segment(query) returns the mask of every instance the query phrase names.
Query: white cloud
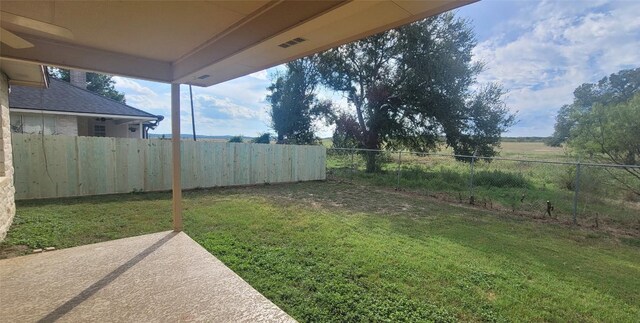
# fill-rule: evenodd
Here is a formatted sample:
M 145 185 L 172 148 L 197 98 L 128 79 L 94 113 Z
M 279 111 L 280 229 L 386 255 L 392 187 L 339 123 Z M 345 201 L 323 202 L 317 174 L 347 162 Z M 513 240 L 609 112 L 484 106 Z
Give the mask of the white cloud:
M 508 103 L 513 110 L 528 111 L 555 111 L 563 104 L 571 102 L 573 89 L 584 82 L 594 82 L 603 77 L 624 68 L 640 66 L 640 2 L 624 2 L 588 1 L 579 3 L 566 1 L 544 2 L 525 5 L 519 14 L 501 25 L 495 36 L 480 43 L 474 51 L 475 59 L 483 61 L 487 64 L 487 69 L 480 77 L 480 81 L 489 81 L 502 83 L 510 92 Z M 537 135 L 549 135 L 550 129 L 542 133 Z M 553 118 L 548 122 L 553 123 Z
M 263 70 L 248 75 L 251 77 L 256 78 L 256 79 L 265 81 L 268 80 L 268 75 L 267 70 Z
M 142 85 L 134 80 L 118 76 L 115 76 L 112 78 L 115 82 L 115 86 L 121 90 L 125 90 L 129 93 L 133 94 L 154 96 L 157 94 L 148 87 Z
M 260 79 L 256 77 L 248 76 L 207 88 L 193 87 L 194 110 L 198 134 L 209 135 L 243 134 L 251 136 L 268 130 L 269 118 L 266 109 L 265 99 L 267 92 L 268 81 Z M 170 86 L 166 84 L 143 81 L 114 76 L 115 85 L 118 90 L 124 92 L 128 104 L 153 114 L 162 115 L 166 118 L 153 133 L 171 133 L 170 123 L 171 106 Z M 191 133 L 191 116 L 189 90 L 187 86 L 181 86 L 181 123 L 182 133 Z
M 208 111 L 212 114 L 221 114 L 233 119 L 259 119 L 267 122 L 267 115 L 261 109 L 251 108 L 237 104 L 227 97 L 223 98 L 219 98 L 211 95 L 203 94 L 194 96 L 194 101 L 197 102 L 194 106 L 200 112 L 202 116 L 206 116 Z

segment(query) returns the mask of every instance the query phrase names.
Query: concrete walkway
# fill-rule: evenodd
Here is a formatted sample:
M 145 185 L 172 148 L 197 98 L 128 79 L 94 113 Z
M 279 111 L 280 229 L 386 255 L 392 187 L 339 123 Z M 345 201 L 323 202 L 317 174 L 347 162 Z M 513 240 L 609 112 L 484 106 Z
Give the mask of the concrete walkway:
M 0 261 L 0 320 L 4 322 L 49 322 L 53 321 L 70 322 L 88 321 L 111 322 L 164 322 L 187 321 L 228 322 L 294 322 L 292 318 L 259 293 L 222 263 L 184 233 L 163 232 L 15 258 Z

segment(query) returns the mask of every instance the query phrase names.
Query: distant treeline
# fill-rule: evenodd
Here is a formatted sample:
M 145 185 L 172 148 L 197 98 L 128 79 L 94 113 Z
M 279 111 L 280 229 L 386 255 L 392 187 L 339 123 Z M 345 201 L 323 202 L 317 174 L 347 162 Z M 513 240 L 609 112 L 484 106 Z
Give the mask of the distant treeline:
M 504 142 L 546 142 L 544 141 L 548 139 L 548 137 L 503 137 L 500 139 Z
M 199 139 L 209 139 L 224 140 L 228 140 L 235 136 L 227 135 L 210 136 L 208 135 L 197 135 L 196 138 Z M 171 139 L 171 134 L 149 134 L 149 138 L 156 139 Z M 192 139 L 194 135 L 188 134 L 182 134 L 181 137 L 183 139 Z M 250 140 L 255 138 L 256 137 L 252 137 L 242 136 L 244 140 Z
M 504 142 L 546 142 L 544 141 L 550 137 L 503 137 L 500 139 Z M 210 136 L 206 135 L 197 135 L 197 139 L 205 139 L 228 140 L 235 136 L 227 135 Z M 160 138 L 170 139 L 172 134 L 149 134 L 149 138 L 157 139 Z M 187 134 L 182 134 L 180 138 L 187 139 L 191 139 L 193 135 Z M 243 136 L 244 141 L 250 141 L 256 137 L 249 137 Z M 330 137 L 326 138 L 321 138 L 321 141 L 330 141 L 333 139 Z M 445 142 L 445 138 L 441 136 L 440 141 L 444 143 Z
M 502 137 L 501 140 L 503 142 L 544 142 L 550 137 L 540 137 L 532 136 L 530 137 Z M 447 141 L 445 137 L 439 137 L 438 141 L 443 144 Z M 331 142 L 332 138 L 328 137 L 329 138 L 321 138 L 322 143 L 323 142 Z

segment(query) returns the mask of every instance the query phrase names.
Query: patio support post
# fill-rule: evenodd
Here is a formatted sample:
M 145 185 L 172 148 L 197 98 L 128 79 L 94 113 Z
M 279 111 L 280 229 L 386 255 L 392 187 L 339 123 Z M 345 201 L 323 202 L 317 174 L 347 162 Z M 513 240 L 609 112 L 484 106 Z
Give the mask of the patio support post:
M 172 199 L 173 229 L 176 233 L 182 231 L 182 213 L 181 170 L 181 152 L 180 117 L 180 84 L 171 83 L 171 115 L 172 135 L 171 137 L 172 145 Z

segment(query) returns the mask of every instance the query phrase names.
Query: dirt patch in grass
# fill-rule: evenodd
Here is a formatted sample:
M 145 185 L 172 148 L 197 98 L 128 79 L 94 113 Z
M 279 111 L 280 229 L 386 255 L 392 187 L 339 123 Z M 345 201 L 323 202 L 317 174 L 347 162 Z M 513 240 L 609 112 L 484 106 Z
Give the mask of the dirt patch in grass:
M 20 256 L 28 254 L 32 251 L 32 249 L 25 245 L 6 245 L 8 246 L 4 246 L 0 247 L 0 259 L 12 258 L 13 257 Z
M 635 225 L 622 226 L 608 218 L 600 218 L 597 222 L 595 217 L 580 218 L 576 226 L 570 218 L 564 217 L 558 217 L 556 212 L 552 212 L 551 218 L 540 211 L 527 211 L 506 206 L 494 201 L 483 199 L 477 199 L 474 205 L 469 204 L 467 198 L 460 195 L 437 192 L 430 193 L 380 186 L 372 186 L 340 179 L 331 179 L 327 182 L 339 185 L 348 185 L 354 187 L 350 195 L 360 201 L 368 201 L 358 208 L 360 202 L 340 204 L 342 206 L 355 207 L 364 211 L 376 211 L 392 214 L 398 213 L 403 214 L 412 209 L 396 201 L 400 196 L 437 203 L 445 203 L 465 209 L 481 211 L 489 211 L 497 216 L 510 218 L 525 219 L 535 222 L 561 226 L 567 229 L 611 235 L 617 238 L 628 237 L 640 238 L 640 217 Z M 377 192 L 373 205 L 368 195 L 373 192 Z

